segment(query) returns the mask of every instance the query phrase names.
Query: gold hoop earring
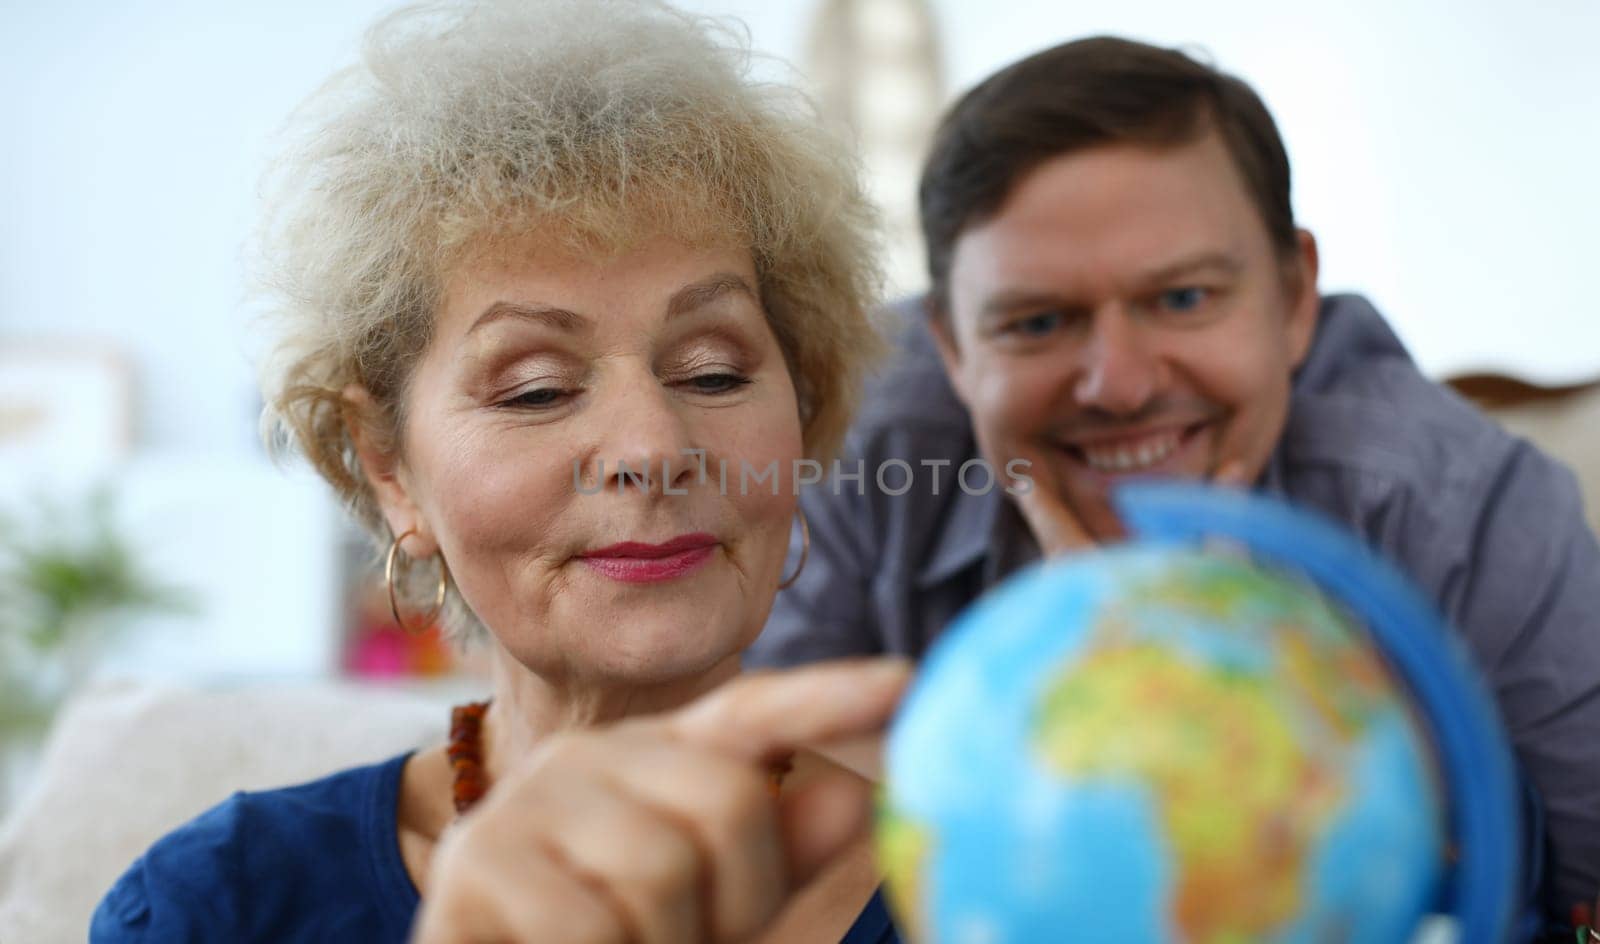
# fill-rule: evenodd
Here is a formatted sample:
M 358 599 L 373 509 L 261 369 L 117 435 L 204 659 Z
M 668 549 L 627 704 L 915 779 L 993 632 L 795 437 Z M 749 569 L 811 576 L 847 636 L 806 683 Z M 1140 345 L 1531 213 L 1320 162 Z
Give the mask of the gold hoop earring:
M 448 570 L 441 553 L 439 558 L 440 576 L 433 607 L 428 613 L 420 626 L 415 627 L 408 625 L 401 615 L 397 596 L 395 576 L 396 562 L 404 539 L 417 533 L 416 528 L 412 528 L 393 539 L 387 554 L 384 573 L 391 613 L 396 623 L 402 630 L 411 635 L 419 635 L 436 622 L 442 611 L 446 595 L 448 579 Z
M 783 590 L 788 588 L 797 580 L 804 568 L 809 555 L 810 539 L 809 529 L 807 520 L 802 509 L 796 509 L 801 529 L 802 543 L 802 553 L 798 564 L 793 574 L 778 584 L 778 590 Z

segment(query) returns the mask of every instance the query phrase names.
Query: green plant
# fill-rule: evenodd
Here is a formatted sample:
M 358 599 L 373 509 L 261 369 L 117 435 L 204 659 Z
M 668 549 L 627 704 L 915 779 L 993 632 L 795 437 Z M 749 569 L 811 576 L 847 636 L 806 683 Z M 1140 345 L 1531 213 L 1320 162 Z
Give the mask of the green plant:
M 92 663 L 96 645 L 105 642 L 127 616 L 158 611 L 183 611 L 192 607 L 189 595 L 146 574 L 136 553 L 116 527 L 113 498 L 101 489 L 77 506 L 40 501 L 32 521 L 13 516 L 0 517 L 0 736 L 37 730 L 47 722 L 57 703 Z

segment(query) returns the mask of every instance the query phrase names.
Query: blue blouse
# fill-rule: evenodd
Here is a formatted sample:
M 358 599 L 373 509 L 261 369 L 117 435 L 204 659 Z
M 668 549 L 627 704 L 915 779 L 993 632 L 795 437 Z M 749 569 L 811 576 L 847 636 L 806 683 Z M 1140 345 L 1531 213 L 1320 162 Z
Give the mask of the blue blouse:
M 238 793 L 160 840 L 131 866 L 101 902 L 93 918 L 88 939 L 94 944 L 197 941 L 262 942 L 338 941 L 405 942 L 420 899 L 401 858 L 395 827 L 402 770 L 409 754 L 376 764 L 349 770 L 303 785 L 257 793 Z M 875 893 L 841 944 L 897 944 L 898 939 L 879 892 Z

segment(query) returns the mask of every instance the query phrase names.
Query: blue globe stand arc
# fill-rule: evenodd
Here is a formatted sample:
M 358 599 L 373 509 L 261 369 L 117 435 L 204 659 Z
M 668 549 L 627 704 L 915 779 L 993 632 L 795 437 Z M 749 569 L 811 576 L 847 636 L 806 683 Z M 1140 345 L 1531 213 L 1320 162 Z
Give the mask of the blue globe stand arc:
M 1338 528 L 1313 515 L 1243 492 L 1178 483 L 1137 483 L 1118 488 L 1113 500 L 1124 524 L 1140 542 L 1193 544 L 1219 538 L 1242 545 L 1264 562 L 1297 569 L 1350 609 L 1369 629 L 1380 652 L 1407 686 L 1432 736 L 1437 762 L 1449 794 L 1450 830 L 1459 854 L 1451 875 L 1450 914 L 1459 924 L 1461 944 L 1499 944 L 1509 934 L 1517 906 L 1521 808 L 1508 741 L 1490 696 L 1455 637 L 1446 628 L 1433 606 L 1372 552 Z

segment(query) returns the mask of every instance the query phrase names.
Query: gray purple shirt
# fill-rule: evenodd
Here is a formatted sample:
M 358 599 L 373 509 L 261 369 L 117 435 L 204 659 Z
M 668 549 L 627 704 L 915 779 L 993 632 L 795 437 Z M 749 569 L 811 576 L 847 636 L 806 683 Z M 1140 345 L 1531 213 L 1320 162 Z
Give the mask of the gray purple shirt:
M 1560 913 L 1600 892 L 1600 548 L 1585 522 L 1577 481 L 1569 471 L 1421 374 L 1381 315 L 1363 297 L 1324 297 L 1313 348 L 1295 376 L 1287 426 L 1255 489 L 1287 498 L 1342 523 L 1410 575 L 1457 629 L 1494 693 L 1523 770 L 1542 798 L 1545 814 L 1547 907 Z M 964 490 L 956 478 L 963 463 L 979 457 L 968 415 L 949 387 L 926 327 L 910 316 L 895 357 L 871 386 L 840 460 L 843 472 L 864 468 L 864 480 L 815 485 L 801 499 L 811 533 L 810 558 L 793 586 L 780 593 L 766 628 L 747 658 L 750 665 L 788 665 L 832 657 L 884 653 L 920 656 L 961 610 L 993 584 L 1040 556 L 1036 543 L 1001 487 L 982 494 L 983 476 L 973 469 Z M 895 496 L 878 487 L 873 472 L 894 459 L 911 469 L 911 488 Z M 904 467 L 884 473 L 890 491 L 901 489 Z

